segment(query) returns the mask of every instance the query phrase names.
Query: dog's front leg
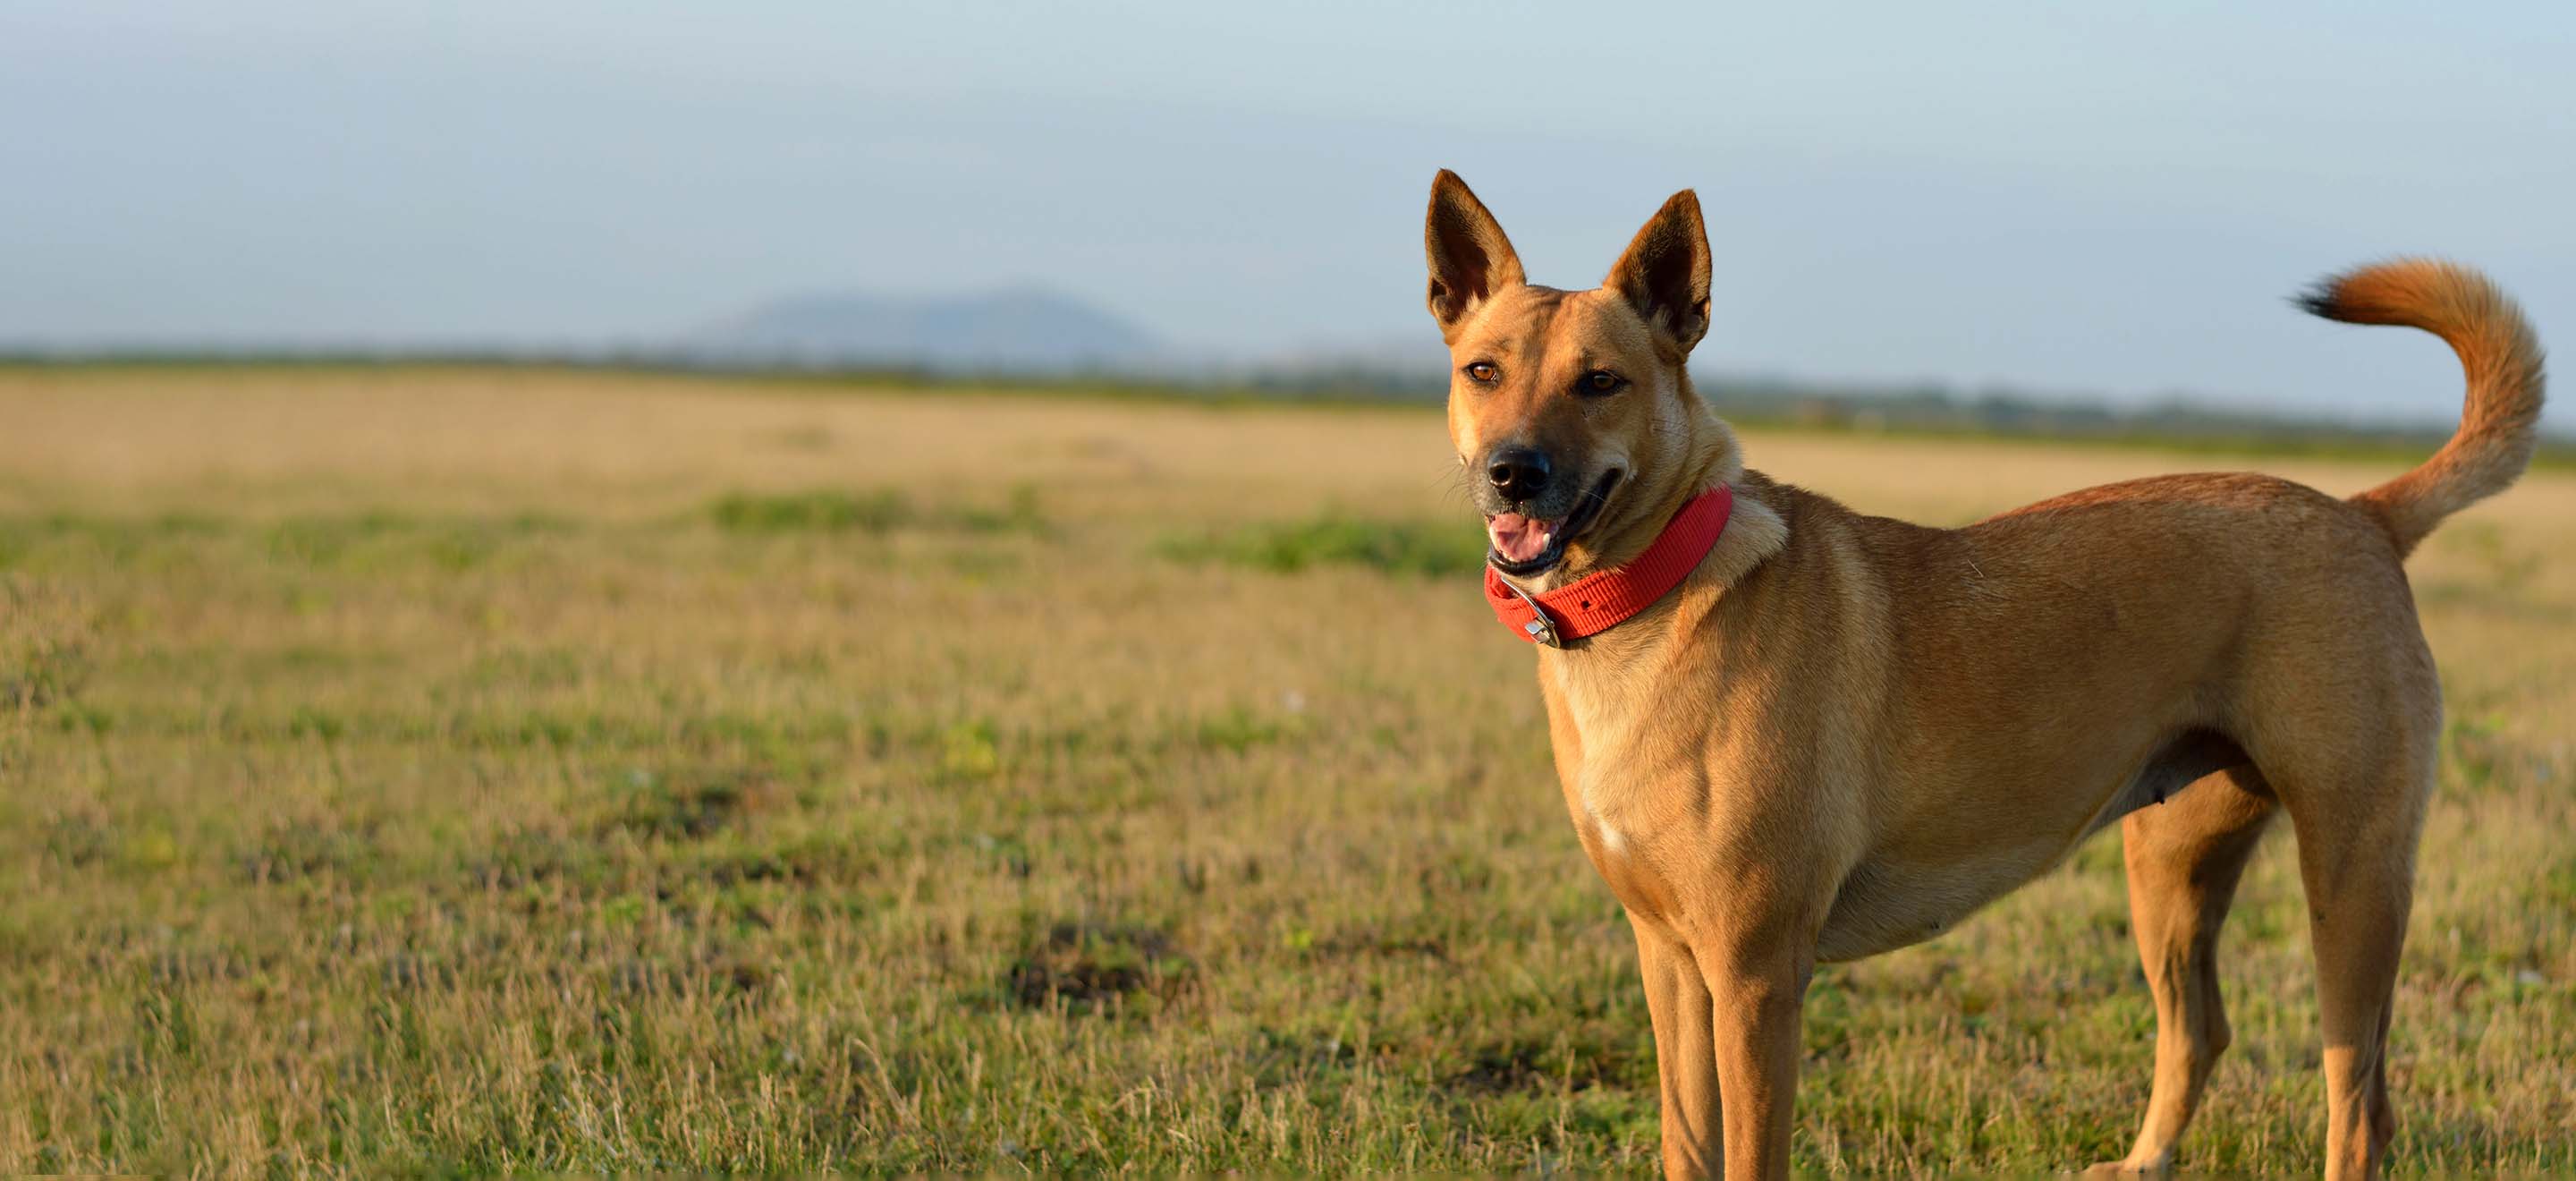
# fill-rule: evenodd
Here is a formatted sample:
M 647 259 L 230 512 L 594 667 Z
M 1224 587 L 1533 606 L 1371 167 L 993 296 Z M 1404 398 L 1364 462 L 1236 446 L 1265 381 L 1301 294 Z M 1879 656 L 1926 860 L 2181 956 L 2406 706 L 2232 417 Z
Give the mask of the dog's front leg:
M 1787 1178 L 1800 1056 L 1803 997 L 1812 969 L 1812 954 L 1773 946 L 1748 946 L 1739 941 L 1720 941 L 1700 952 L 1699 963 L 1713 1002 L 1716 1060 L 1722 1094 L 1726 1174 L 1732 1178 Z
M 1718 1177 L 1723 1164 L 1720 1085 L 1716 1057 L 1711 993 L 1689 948 L 1631 912 L 1630 916 L 1637 940 L 1641 973 L 1649 1004 L 1660 1085 L 1661 1163 L 1668 1179 Z

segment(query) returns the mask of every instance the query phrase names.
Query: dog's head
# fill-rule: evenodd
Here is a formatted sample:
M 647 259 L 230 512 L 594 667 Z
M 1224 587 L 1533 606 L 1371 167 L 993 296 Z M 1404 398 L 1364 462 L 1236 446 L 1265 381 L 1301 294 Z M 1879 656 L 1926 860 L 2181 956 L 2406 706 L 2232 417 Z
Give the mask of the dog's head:
M 1503 229 L 1461 179 L 1444 169 L 1434 181 L 1427 218 L 1428 302 L 1453 356 L 1448 418 L 1453 443 L 1489 532 L 1492 565 L 1515 578 L 1543 575 L 1616 535 L 1659 527 L 1673 500 L 1665 483 L 1681 478 L 1702 410 L 1687 380 L 1686 359 L 1708 328 L 1711 266 L 1699 205 L 1692 191 L 1677 193 L 1644 225 L 1599 288 L 1573 292 L 1528 284 Z

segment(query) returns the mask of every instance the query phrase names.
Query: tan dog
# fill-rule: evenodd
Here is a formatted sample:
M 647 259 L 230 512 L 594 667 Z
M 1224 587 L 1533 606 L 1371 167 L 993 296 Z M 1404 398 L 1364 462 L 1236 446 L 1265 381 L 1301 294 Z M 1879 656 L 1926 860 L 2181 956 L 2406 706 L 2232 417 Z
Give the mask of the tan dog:
M 1597 290 L 1529 286 L 1503 230 L 1460 179 L 1440 173 L 1426 220 L 1430 307 L 1453 353 L 1449 429 L 1493 534 L 1495 567 L 1531 595 L 1633 561 L 1696 494 L 1724 483 L 1735 493 L 1724 531 L 1680 587 L 1611 630 L 1537 653 L 1558 774 L 1583 847 L 1631 916 L 1656 1039 L 1667 1174 L 1787 1175 L 1803 996 L 1815 963 L 1868 956 L 1925 940 L 2053 865 L 2093 831 L 2122 823 L 2135 932 L 2159 1016 L 2152 1093 L 2136 1147 L 2110 1170 L 2164 1170 L 2228 1036 L 2212 954 L 2240 872 L 2269 820 L 2288 813 L 2309 903 L 2326 1047 L 2329 1177 L 2372 1174 L 2395 1128 L 2383 1059 L 2419 830 L 2435 774 L 2441 695 L 2400 560 L 2446 516 L 2509 485 L 2532 453 L 2543 385 L 2538 344 L 2510 301 L 2472 271 L 2421 260 L 2364 268 L 2320 286 L 2307 306 L 2334 320 L 2420 327 L 2448 340 L 2468 369 L 2467 411 L 2457 435 L 2421 468 L 2347 501 L 2255 473 L 2177 475 L 2083 490 L 1953 531 L 1868 516 L 1746 469 L 1735 437 L 1690 385 L 1684 360 L 1709 326 L 1710 257 L 1695 195 L 1677 193 L 1643 228 Z

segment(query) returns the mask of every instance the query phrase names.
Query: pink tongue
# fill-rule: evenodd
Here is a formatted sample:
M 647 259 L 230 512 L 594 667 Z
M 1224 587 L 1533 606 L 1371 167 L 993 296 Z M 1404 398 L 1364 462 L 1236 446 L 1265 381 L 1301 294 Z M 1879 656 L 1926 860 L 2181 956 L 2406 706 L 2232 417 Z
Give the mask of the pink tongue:
M 1544 551 L 1550 539 L 1551 530 L 1549 525 L 1516 513 L 1501 513 L 1488 518 L 1489 533 L 1494 551 L 1508 561 L 1525 562 L 1534 559 Z

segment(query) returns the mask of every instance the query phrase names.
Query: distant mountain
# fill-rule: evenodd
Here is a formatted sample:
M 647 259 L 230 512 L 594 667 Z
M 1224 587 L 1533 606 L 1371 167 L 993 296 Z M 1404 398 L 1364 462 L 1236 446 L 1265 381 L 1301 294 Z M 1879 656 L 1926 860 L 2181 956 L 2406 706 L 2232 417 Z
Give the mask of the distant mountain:
M 1120 369 L 1140 365 L 1162 348 L 1155 336 L 1130 321 L 1071 297 L 1040 289 L 1017 289 L 950 297 L 912 297 L 848 293 L 810 295 L 773 301 L 688 336 L 678 346 L 691 355 L 734 362 L 807 366 L 884 365 L 945 370 L 1035 371 Z

